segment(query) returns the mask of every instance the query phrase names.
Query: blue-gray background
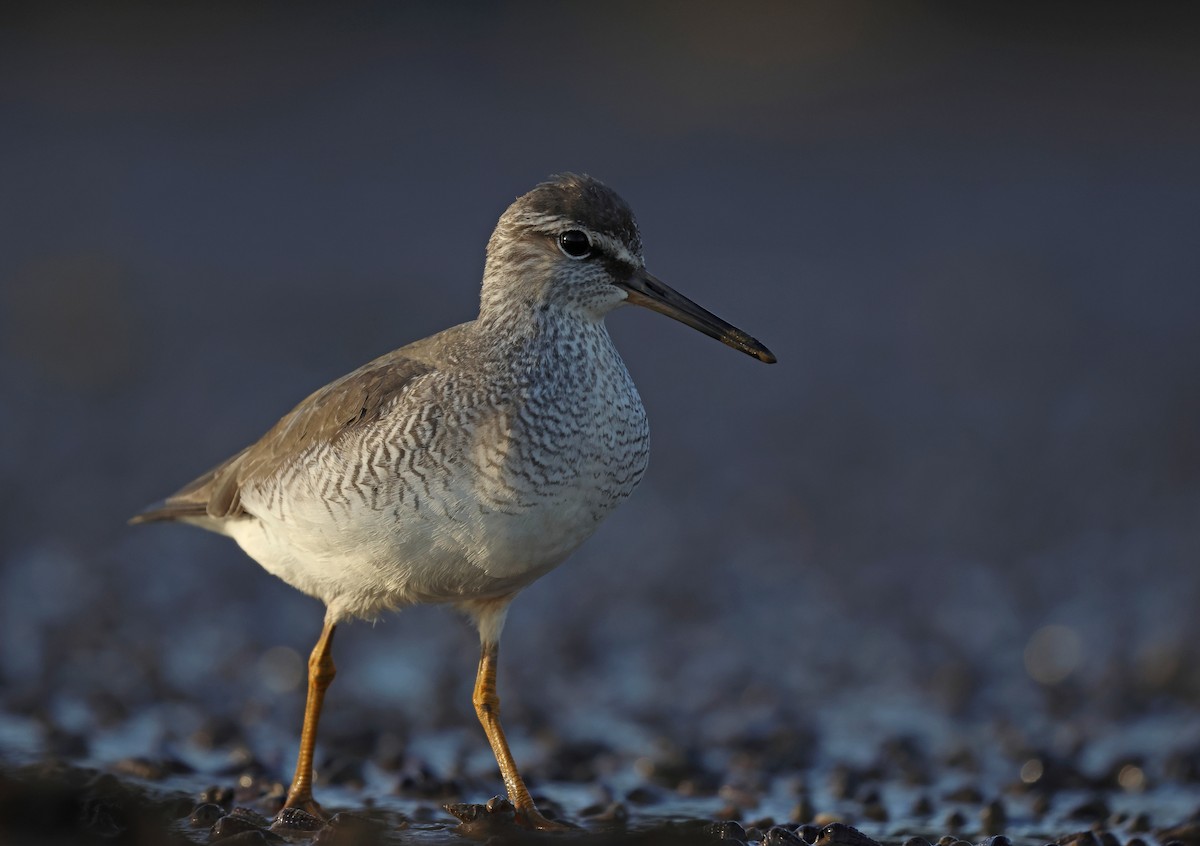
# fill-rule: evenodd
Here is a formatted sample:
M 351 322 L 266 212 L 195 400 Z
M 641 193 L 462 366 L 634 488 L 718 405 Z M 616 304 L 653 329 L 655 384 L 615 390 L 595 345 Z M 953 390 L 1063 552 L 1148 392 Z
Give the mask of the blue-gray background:
M 1199 701 L 1200 579 L 1200 56 L 1188 21 L 1085 5 L 1012 13 L 981 4 L 679 4 L 406 5 L 351 11 L 298 6 L 59 5 L 3 12 L 0 39 L 0 705 L 69 727 L 168 703 L 294 727 L 299 710 L 298 670 L 320 626 L 321 608 L 260 570 L 226 540 L 184 527 L 126 528 L 124 519 L 251 441 L 309 391 L 383 352 L 473 316 L 486 238 L 509 201 L 554 171 L 587 171 L 620 191 L 638 213 L 651 270 L 770 345 L 780 362 L 768 368 L 647 311 L 621 310 L 608 321 L 648 406 L 655 440 L 650 472 L 636 496 L 571 560 L 515 603 L 502 651 L 502 686 L 515 735 L 530 735 L 548 713 L 585 735 L 600 713 L 652 718 L 670 700 L 680 731 L 697 731 L 714 705 L 738 702 L 743 714 L 822 719 L 833 706 L 913 703 L 912 714 L 1019 715 L 1047 700 L 1117 714 Z M 468 697 L 476 646 L 467 625 L 441 609 L 418 609 L 340 633 L 330 714 L 372 708 L 399 724 L 473 727 Z

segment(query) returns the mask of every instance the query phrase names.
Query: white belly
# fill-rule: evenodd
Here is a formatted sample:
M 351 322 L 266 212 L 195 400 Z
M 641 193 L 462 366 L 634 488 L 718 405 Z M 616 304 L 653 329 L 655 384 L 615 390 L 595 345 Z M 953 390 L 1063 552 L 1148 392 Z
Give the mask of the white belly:
M 592 430 L 563 440 L 570 448 L 556 453 L 555 438 L 533 439 L 520 429 L 519 415 L 507 414 L 501 426 L 493 419 L 443 444 L 441 451 L 458 457 L 448 462 L 433 454 L 406 477 L 401 471 L 369 491 L 359 489 L 334 495 L 311 482 L 293 484 L 283 496 L 276 490 L 243 491 L 243 505 L 256 518 L 229 523 L 225 529 L 266 570 L 327 604 L 332 618 L 375 617 L 384 610 L 420 602 L 449 602 L 513 594 L 562 562 L 635 487 L 646 467 L 648 444 L 644 412 L 639 401 L 626 409 L 585 410 Z M 350 462 L 361 462 L 361 446 L 352 442 L 309 459 L 312 479 L 339 472 L 347 477 Z

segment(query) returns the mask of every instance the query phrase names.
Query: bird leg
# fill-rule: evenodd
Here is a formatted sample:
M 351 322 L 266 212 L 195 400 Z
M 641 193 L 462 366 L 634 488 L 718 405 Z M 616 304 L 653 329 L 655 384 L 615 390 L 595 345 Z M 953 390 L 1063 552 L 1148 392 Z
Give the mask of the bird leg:
M 473 696 L 474 707 L 494 753 L 502 775 L 510 801 L 515 808 L 518 820 L 530 827 L 543 830 L 562 830 L 570 827 L 546 818 L 539 813 L 520 775 L 507 743 L 499 718 L 499 699 L 496 689 L 496 673 L 499 642 L 484 640 L 481 646 L 481 654 Z
M 312 794 L 313 757 L 318 724 L 325 692 L 336 674 L 336 669 L 331 656 L 331 645 L 336 625 L 327 620 L 319 639 L 310 656 L 308 664 L 309 673 L 307 698 L 299 753 L 294 776 L 284 806 L 286 808 L 299 808 L 322 819 L 327 818 Z

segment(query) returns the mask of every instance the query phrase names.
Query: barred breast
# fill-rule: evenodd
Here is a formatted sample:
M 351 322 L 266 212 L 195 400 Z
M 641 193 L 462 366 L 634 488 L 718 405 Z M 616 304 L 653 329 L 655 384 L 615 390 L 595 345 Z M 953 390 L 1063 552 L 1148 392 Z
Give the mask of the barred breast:
M 416 602 L 444 602 L 504 595 L 525 586 L 563 561 L 638 484 L 648 464 L 649 436 L 645 410 L 631 378 L 601 322 L 542 332 L 537 347 L 501 348 L 473 356 L 469 369 L 448 362 L 412 380 L 374 424 L 304 455 L 274 476 L 242 488 L 242 505 L 258 519 L 231 524 L 228 531 L 264 568 L 305 592 L 324 600 L 336 617 L 374 617 L 384 610 Z

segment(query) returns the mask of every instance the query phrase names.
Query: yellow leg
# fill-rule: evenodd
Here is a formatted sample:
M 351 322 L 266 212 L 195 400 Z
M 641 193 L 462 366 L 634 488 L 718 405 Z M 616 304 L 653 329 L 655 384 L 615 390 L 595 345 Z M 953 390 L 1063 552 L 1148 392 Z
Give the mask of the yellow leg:
M 326 690 L 337 673 L 331 655 L 331 645 L 335 628 L 334 624 L 326 622 L 321 635 L 309 658 L 308 666 L 309 672 L 308 691 L 299 754 L 293 779 L 284 807 L 301 809 L 323 819 L 325 815 L 313 798 L 312 787 L 313 758 L 318 724 L 323 701 Z
M 499 718 L 499 700 L 496 689 L 496 669 L 498 653 L 498 642 L 482 642 L 481 654 L 473 696 L 474 706 L 497 760 L 510 801 L 516 809 L 518 820 L 534 828 L 548 830 L 566 829 L 571 827 L 547 819 L 538 812 L 519 773 L 507 743 Z

